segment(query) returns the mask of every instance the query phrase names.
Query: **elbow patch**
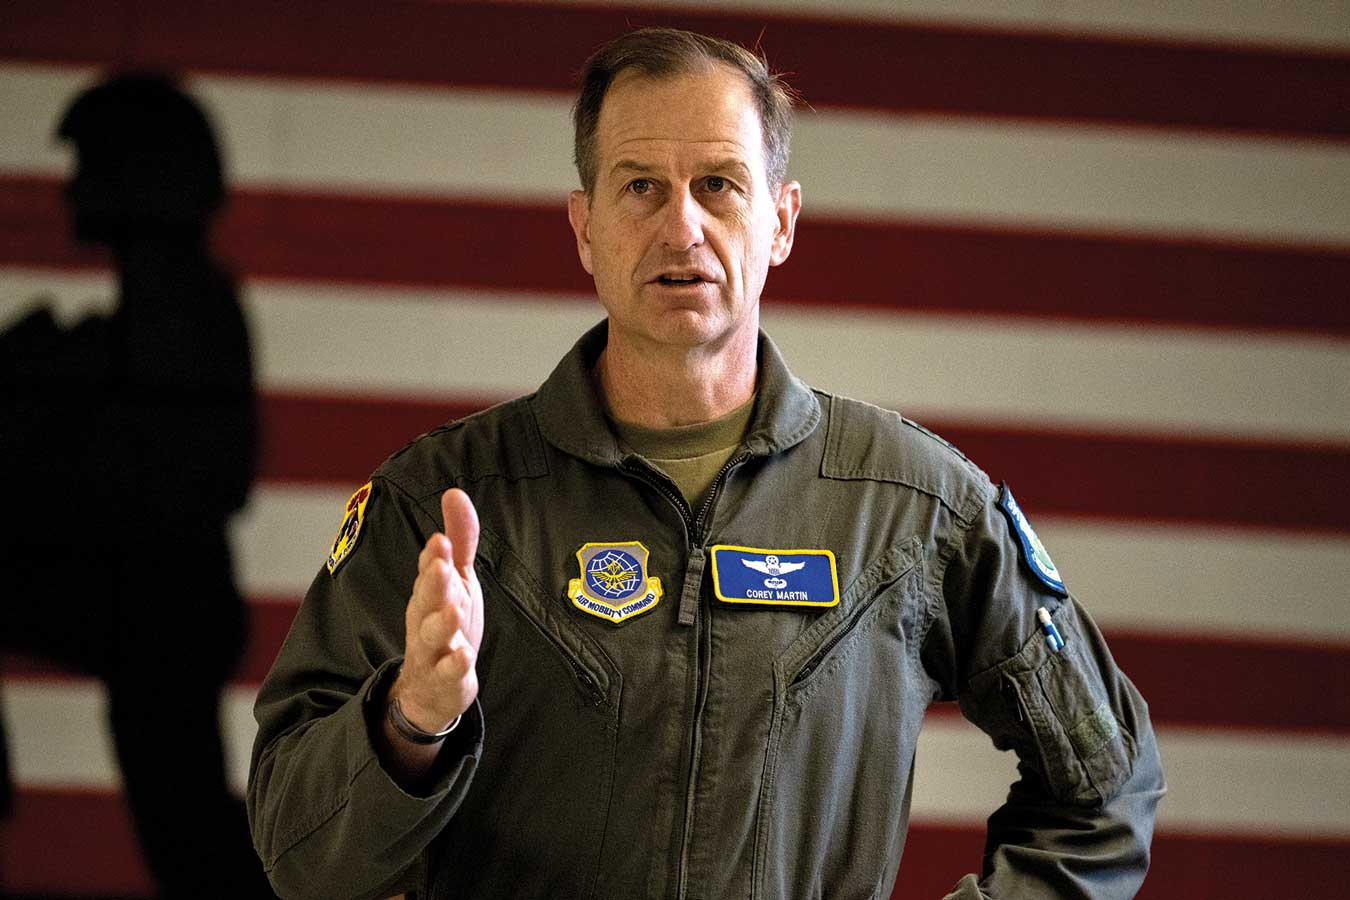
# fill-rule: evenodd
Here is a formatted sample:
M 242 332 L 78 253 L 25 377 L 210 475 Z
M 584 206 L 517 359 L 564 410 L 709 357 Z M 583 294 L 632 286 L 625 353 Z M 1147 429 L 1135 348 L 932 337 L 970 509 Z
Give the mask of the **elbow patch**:
M 984 710 L 999 709 L 987 719 L 998 746 L 1014 748 L 1023 761 L 1039 772 L 1056 801 L 1095 808 L 1109 801 L 1118 793 L 1131 774 L 1136 753 L 1135 739 L 1115 714 L 1091 647 L 1079 628 L 1072 604 L 1063 604 L 1053 616 L 1066 642 L 1062 650 L 1052 651 L 1040 631 L 1027 640 L 1017 654 L 972 679 L 971 686 Z

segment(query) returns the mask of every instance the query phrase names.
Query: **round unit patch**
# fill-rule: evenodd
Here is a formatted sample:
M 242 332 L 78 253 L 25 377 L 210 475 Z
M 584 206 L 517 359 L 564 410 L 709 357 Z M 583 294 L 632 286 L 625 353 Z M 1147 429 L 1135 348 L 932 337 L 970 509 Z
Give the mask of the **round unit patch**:
M 1036 578 L 1044 584 L 1052 591 L 1062 596 L 1068 596 L 1068 592 L 1059 571 L 1018 505 L 1006 483 L 1002 483 L 997 505 L 1008 518 L 1018 539 L 1023 560 Z

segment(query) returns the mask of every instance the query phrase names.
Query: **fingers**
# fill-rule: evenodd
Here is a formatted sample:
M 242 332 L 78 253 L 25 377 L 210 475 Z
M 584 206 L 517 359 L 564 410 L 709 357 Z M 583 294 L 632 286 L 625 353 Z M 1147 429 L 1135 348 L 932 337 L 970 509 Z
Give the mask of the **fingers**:
M 416 622 L 417 636 L 422 645 L 435 655 L 453 648 L 456 637 L 461 631 L 463 624 L 460 612 L 453 604 L 437 604 L 421 615 L 420 619 Z
M 401 699 L 414 722 L 438 723 L 437 730 L 471 703 L 479 690 L 475 668 L 483 621 L 481 588 L 473 568 L 480 532 L 479 518 L 469 497 L 460 489 L 449 489 L 441 497 L 444 531 L 430 536 L 418 556 L 418 569 L 407 610 L 404 664 L 390 692 Z
M 438 533 L 428 539 L 421 552 L 418 559 L 418 566 L 419 574 L 426 572 L 433 561 L 440 560 L 450 560 L 452 556 L 450 541 L 444 534 Z
M 474 506 L 467 494 L 458 488 L 452 488 L 443 493 L 441 501 L 445 534 L 451 543 L 453 564 L 466 577 L 471 570 L 477 547 L 480 529 L 479 520 Z
M 465 681 L 470 677 L 474 678 L 476 688 L 476 674 L 475 670 L 476 654 L 473 649 L 466 641 L 462 641 L 458 648 L 437 660 L 435 668 L 440 676 L 447 681 L 452 683 Z

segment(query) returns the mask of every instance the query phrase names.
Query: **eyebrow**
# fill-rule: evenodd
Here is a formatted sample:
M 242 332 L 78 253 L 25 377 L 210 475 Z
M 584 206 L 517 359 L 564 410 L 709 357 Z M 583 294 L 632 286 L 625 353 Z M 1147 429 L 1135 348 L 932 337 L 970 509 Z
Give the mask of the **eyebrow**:
M 705 169 L 714 173 L 722 172 L 734 175 L 747 181 L 752 181 L 751 172 L 748 166 L 742 161 L 733 157 L 713 160 Z M 639 174 L 650 174 L 656 172 L 656 167 L 642 163 L 632 159 L 621 159 L 611 167 L 611 173 L 628 172 Z
M 655 171 L 654 167 L 646 165 L 630 159 L 620 159 L 611 169 L 612 174 L 622 171 L 626 171 L 641 174 L 651 173 Z
M 748 182 L 753 181 L 750 169 L 744 162 L 736 158 L 732 157 L 714 161 L 709 168 L 714 172 L 724 172 L 732 174 Z

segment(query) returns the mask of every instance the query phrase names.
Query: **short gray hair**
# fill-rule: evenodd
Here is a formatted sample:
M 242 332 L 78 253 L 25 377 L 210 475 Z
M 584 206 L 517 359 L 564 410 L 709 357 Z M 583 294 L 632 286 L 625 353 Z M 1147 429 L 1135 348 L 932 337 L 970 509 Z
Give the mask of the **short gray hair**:
M 622 72 L 631 69 L 655 79 L 705 70 L 714 63 L 728 64 L 746 77 L 760 118 L 768 184 L 775 190 L 786 176 L 795 94 L 780 75 L 770 72 L 765 58 L 730 41 L 673 28 L 645 28 L 628 33 L 601 46 L 586 62 L 581 73 L 579 94 L 573 110 L 574 130 L 574 160 L 585 194 L 592 196 L 599 170 L 595 150 L 595 138 L 603 100 L 614 79 Z

